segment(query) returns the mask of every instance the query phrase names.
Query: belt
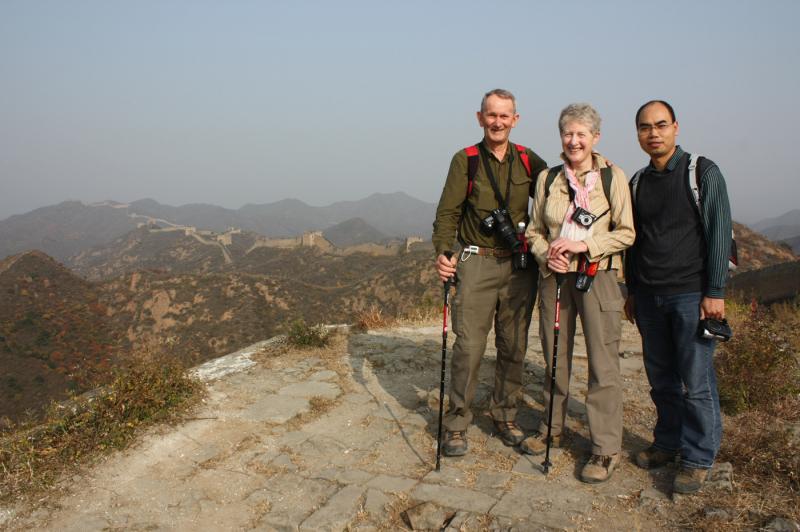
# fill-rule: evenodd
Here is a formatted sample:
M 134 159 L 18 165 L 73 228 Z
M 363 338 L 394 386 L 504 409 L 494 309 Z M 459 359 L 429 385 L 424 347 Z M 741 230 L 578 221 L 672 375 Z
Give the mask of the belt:
M 470 255 L 489 256 L 497 258 L 506 258 L 512 256 L 512 250 L 504 248 L 492 248 L 480 247 L 472 245 L 465 245 L 462 251 L 461 258 L 462 262 L 467 259 Z

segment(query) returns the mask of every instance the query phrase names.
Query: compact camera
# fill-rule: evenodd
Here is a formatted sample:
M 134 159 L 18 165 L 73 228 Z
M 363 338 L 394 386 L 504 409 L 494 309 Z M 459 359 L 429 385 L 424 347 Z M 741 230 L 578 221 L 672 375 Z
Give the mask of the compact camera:
M 505 209 L 494 209 L 491 214 L 481 221 L 481 229 L 485 234 L 490 235 L 496 232 L 504 243 L 509 246 L 512 252 L 517 252 L 522 243 L 518 238 L 513 226 L 509 212 Z
M 578 206 L 572 215 L 571 219 L 578 224 L 587 229 L 591 227 L 598 217 L 595 215 L 579 206 Z

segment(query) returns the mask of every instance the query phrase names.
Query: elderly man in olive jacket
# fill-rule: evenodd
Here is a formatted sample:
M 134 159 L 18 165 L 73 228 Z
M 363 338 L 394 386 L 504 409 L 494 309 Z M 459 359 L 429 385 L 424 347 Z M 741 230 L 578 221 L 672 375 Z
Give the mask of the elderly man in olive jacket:
M 458 282 L 452 308 L 452 327 L 456 337 L 452 358 L 449 408 L 444 418 L 446 433 L 443 449 L 445 456 L 460 456 L 467 452 L 467 429 L 472 421 L 471 405 L 476 393 L 479 366 L 486 347 L 487 337 L 494 324 L 497 353 L 494 387 L 490 401 L 490 410 L 498 435 L 506 445 L 516 445 L 525 438 L 515 421 L 517 402 L 521 392 L 523 368 L 532 309 L 535 299 L 538 271 L 535 261 L 527 260 L 527 269 L 520 269 L 525 251 L 512 242 L 528 223 L 529 200 L 535 189 L 534 176 L 547 167 L 546 163 L 530 149 L 510 143 L 509 136 L 519 119 L 514 96 L 508 91 L 496 89 L 485 94 L 476 118 L 484 131 L 482 142 L 454 154 L 437 210 L 432 241 L 437 252 L 436 269 L 442 282 L 457 276 Z

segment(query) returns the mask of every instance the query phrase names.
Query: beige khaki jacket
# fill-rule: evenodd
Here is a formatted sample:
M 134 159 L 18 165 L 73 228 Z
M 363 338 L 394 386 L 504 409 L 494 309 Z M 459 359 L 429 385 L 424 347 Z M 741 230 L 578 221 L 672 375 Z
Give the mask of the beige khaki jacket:
M 595 222 L 592 236 L 585 240 L 588 247 L 588 257 L 591 262 L 600 261 L 599 269 L 609 269 L 609 260 L 611 260 L 610 269 L 622 270 L 622 252 L 633 244 L 635 237 L 632 208 L 627 176 L 616 164 L 612 169 L 612 181 L 610 189 L 610 198 L 606 198 L 600 177 L 589 195 L 590 212 L 596 215 L 602 214 L 607 209 L 611 210 Z M 556 176 L 550 188 L 549 196 L 545 197 L 545 183 L 548 170 L 544 170 L 538 175 L 531 216 L 531 221 L 526 231 L 526 235 L 532 253 L 540 266 L 540 270 L 545 277 L 551 273 L 547 266 L 547 252 L 550 242 L 558 238 L 569 203 L 568 183 L 563 168 Z M 607 166 L 605 158 L 597 153 L 593 154 L 595 168 L 603 168 Z M 574 256 L 569 266 L 569 271 L 577 271 L 579 254 Z M 609 231 L 609 222 L 613 223 L 614 229 Z

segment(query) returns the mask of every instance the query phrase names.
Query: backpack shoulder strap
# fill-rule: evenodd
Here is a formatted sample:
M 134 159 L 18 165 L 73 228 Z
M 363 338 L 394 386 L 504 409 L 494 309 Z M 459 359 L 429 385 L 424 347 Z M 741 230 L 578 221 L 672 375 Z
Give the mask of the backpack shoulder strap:
M 698 162 L 699 156 L 696 154 L 689 154 L 689 164 L 687 172 L 687 184 L 691 192 L 696 207 L 699 213 L 701 211 L 700 200 L 701 202 L 700 193 L 700 181 L 702 176 L 699 171 Z
M 601 169 L 601 177 L 603 189 L 606 199 L 610 206 L 610 199 L 611 189 L 613 177 L 613 171 L 611 167 L 605 167 Z
M 531 166 L 529 158 L 527 152 L 527 147 L 517 144 L 515 146 L 521 160 L 526 170 L 528 177 L 531 177 Z
M 601 169 L 601 177 L 603 189 L 607 202 L 609 206 L 605 213 L 609 213 L 611 209 L 611 201 L 610 199 L 612 182 L 613 178 L 613 171 L 611 167 L 605 167 Z M 615 226 L 614 222 L 611 219 L 611 215 L 609 215 L 609 226 L 610 230 L 613 230 Z M 611 261 L 610 260 L 608 266 L 610 270 L 611 265 Z
M 629 182 L 630 187 L 631 191 L 631 197 L 632 203 L 635 207 L 637 196 L 637 192 L 640 179 L 646 168 L 643 168 L 636 171 L 631 178 Z
M 559 165 L 549 169 L 545 181 L 544 189 L 545 191 L 545 198 L 549 197 L 550 193 L 550 189 L 553 182 L 558 173 L 563 169 L 563 165 Z
M 472 192 L 474 180 L 476 175 L 479 161 L 479 151 L 477 145 L 473 145 L 465 148 L 464 150 L 468 159 L 468 182 L 467 186 L 466 197 L 469 198 Z
M 610 204 L 610 198 L 613 176 L 613 172 L 610 167 L 601 168 L 601 177 L 603 189 L 606 199 Z M 563 165 L 558 165 L 558 166 L 550 168 L 546 177 L 545 184 L 545 197 L 549 197 L 550 192 L 550 188 L 557 174 L 563 169 Z M 573 193 L 570 188 L 570 197 Z

